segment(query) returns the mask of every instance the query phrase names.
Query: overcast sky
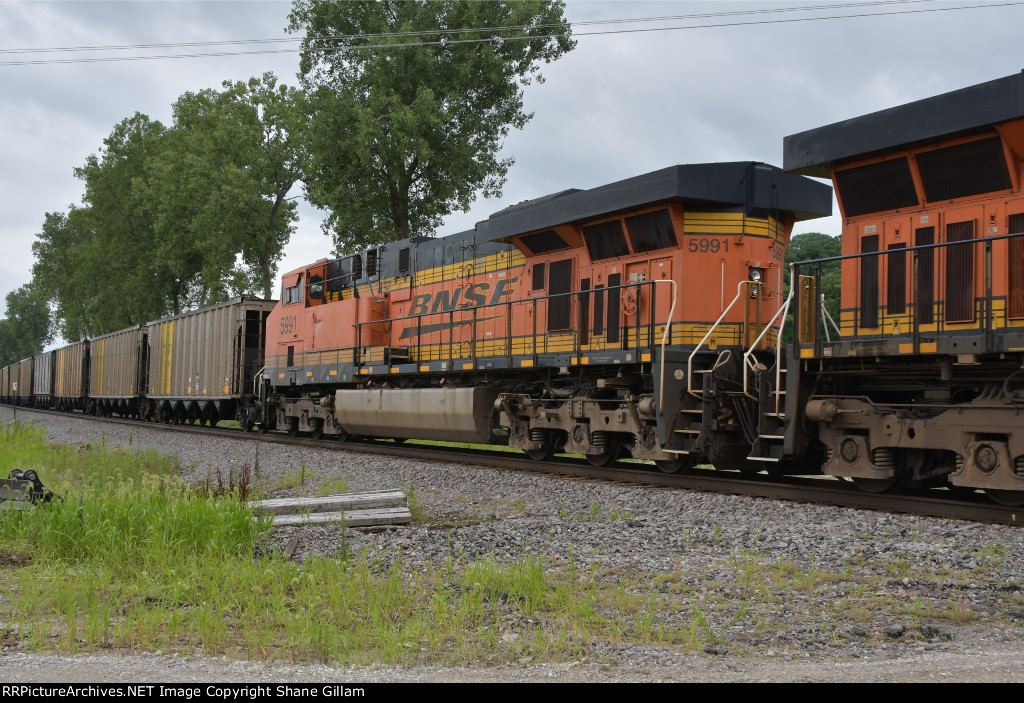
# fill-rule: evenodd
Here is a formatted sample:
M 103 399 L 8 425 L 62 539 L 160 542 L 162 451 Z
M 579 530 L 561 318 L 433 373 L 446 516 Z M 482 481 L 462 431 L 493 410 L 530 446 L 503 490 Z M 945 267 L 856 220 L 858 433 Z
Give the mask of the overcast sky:
M 1024 69 L 1020 35 L 1024 24 L 1024 3 L 981 8 L 998 0 L 921 0 L 897 4 L 874 2 L 848 8 L 849 2 L 766 0 L 755 2 L 635 2 L 568 1 L 567 15 L 578 37 L 577 49 L 542 70 L 547 81 L 526 88 L 526 106 L 535 118 L 506 140 L 504 155 L 516 158 L 501 199 L 478 199 L 470 212 L 451 215 L 438 234 L 460 231 L 509 204 L 571 187 L 590 188 L 678 163 L 754 160 L 781 166 L 783 136 L 1010 74 Z M 182 94 L 272 71 L 286 84 L 297 84 L 298 52 L 259 55 L 40 65 L 0 65 L 0 311 L 7 293 L 30 280 L 31 245 L 47 211 L 65 211 L 82 197 L 82 185 L 72 170 L 98 149 L 115 124 L 138 111 L 169 125 L 171 104 Z M 0 2 L 0 63 L 22 60 L 114 55 L 110 51 L 87 54 L 16 54 L 18 49 L 284 38 L 290 1 L 159 2 Z M 287 248 L 279 273 L 331 254 L 332 241 L 320 231 L 321 213 L 304 204 L 299 227 Z M 828 9 L 640 24 L 585 25 L 592 21 L 828 5 Z M 750 25 L 582 36 L 585 32 L 727 23 L 762 22 Z M 914 14 L 779 23 L 781 19 L 910 11 Z M 840 232 L 840 222 L 836 217 L 800 224 L 797 231 Z M 188 53 L 195 49 L 115 52 L 121 55 Z

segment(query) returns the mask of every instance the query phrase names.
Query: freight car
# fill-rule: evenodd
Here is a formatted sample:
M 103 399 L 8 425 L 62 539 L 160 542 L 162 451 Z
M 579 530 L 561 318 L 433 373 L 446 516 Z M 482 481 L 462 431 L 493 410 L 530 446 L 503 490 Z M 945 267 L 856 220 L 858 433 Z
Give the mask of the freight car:
M 260 407 L 255 419 L 261 431 L 282 427 L 293 434 L 411 438 L 508 444 L 541 459 L 558 450 L 584 454 L 594 465 L 605 465 L 626 451 L 671 473 L 704 458 L 723 466 L 747 455 L 758 428 L 747 420 L 757 405 L 756 387 L 747 385 L 747 368 L 773 359 L 783 286 L 783 257 L 794 222 L 831 213 L 831 188 L 765 164 L 745 162 L 676 166 L 590 190 L 568 190 L 511 207 L 478 224 L 473 230 L 441 238 L 414 237 L 335 260 L 323 260 L 283 275 L 280 305 L 270 314 Z
M 145 367 L 147 352 L 147 330 L 143 324 L 100 336 L 90 340 L 90 361 L 89 365 L 87 413 L 109 417 L 114 414 L 126 417 L 140 417 L 144 415 L 146 386 Z
M 824 447 L 823 473 L 851 479 L 869 491 L 888 491 L 912 484 L 986 490 L 997 502 L 1024 505 L 1024 198 L 1024 74 L 1018 74 L 786 137 L 784 168 L 791 173 L 832 178 L 843 216 L 841 317 L 835 339 L 823 336 L 816 290 L 820 261 L 797 267 L 798 333 L 787 377 L 783 455 L 801 455 L 815 442 Z
M 267 316 L 277 301 L 242 298 L 102 335 L 41 354 L 0 370 L 0 401 L 107 416 L 113 415 L 170 422 L 199 422 L 213 425 L 224 419 L 245 420 L 246 407 L 251 415 L 255 408 L 256 379 L 263 366 L 262 357 Z
M 148 353 L 145 362 L 148 370 L 148 385 L 145 415 L 156 420 L 178 423 L 185 422 L 215 425 L 221 420 L 237 420 L 242 424 L 251 424 L 256 405 L 256 379 L 263 366 L 263 351 L 267 318 L 277 301 L 243 298 L 147 323 Z

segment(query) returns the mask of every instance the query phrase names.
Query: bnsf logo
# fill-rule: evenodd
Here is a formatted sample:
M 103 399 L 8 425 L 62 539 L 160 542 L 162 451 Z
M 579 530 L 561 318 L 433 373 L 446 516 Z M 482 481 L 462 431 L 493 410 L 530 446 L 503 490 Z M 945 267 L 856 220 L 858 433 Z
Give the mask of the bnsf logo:
M 442 312 L 448 312 L 461 308 L 472 307 L 498 303 L 502 298 L 513 294 L 512 286 L 519 278 L 515 277 L 507 279 L 499 279 L 496 283 L 492 292 L 490 282 L 478 282 L 465 287 L 460 287 L 453 290 L 443 290 L 436 293 L 425 293 L 415 296 L 408 314 L 409 317 Z

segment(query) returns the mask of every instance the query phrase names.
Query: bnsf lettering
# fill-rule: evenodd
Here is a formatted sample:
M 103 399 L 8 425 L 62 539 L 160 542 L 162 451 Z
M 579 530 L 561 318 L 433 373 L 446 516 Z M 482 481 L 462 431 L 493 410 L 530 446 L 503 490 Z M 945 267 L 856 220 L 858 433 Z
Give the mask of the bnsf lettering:
M 435 294 L 429 293 L 420 294 L 414 297 L 408 316 L 413 316 L 453 311 L 460 307 L 472 307 L 498 303 L 503 298 L 512 294 L 512 286 L 519 278 L 515 277 L 507 279 L 501 279 L 496 283 L 488 301 L 487 292 L 491 290 L 491 284 L 487 282 L 480 282 L 472 284 L 467 287 L 460 287 L 453 290 L 442 290 Z

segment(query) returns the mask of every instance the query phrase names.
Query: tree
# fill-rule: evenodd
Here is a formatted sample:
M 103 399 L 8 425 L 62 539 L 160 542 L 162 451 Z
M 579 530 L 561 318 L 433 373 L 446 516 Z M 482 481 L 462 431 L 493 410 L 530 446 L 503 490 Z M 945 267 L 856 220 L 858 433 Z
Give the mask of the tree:
M 785 257 L 786 274 L 788 278 L 791 264 L 800 261 L 808 261 L 841 256 L 841 237 L 822 233 L 812 232 L 796 235 L 791 238 Z M 839 260 L 821 263 L 821 279 L 818 296 L 825 295 L 825 308 L 835 322 L 839 324 L 841 281 L 841 269 Z M 784 335 L 784 344 L 792 342 L 794 326 L 793 315 L 791 311 L 787 317 Z M 812 275 L 817 271 L 815 266 L 805 265 L 800 268 L 799 275 Z M 829 333 L 834 337 L 835 331 L 829 325 Z M 789 282 L 785 289 L 788 296 Z
M 33 249 L 36 259 L 32 275 L 39 288 L 54 304 L 66 340 L 94 336 L 242 294 L 258 292 L 269 298 L 274 288 L 275 267 L 294 228 L 296 206 L 289 196 L 302 168 L 302 96 L 298 91 L 278 85 L 272 73 L 245 82 L 225 83 L 223 92 L 210 90 L 184 94 L 174 105 L 175 123 L 169 128 L 138 113 L 116 125 L 98 153 L 90 156 L 75 173 L 85 184 L 84 202 L 65 213 L 48 213 Z
M 305 32 L 300 74 L 311 100 L 310 143 L 311 162 L 304 179 L 309 202 L 330 212 L 323 229 L 333 235 L 339 252 L 433 231 L 454 208 L 468 209 L 479 189 L 487 197 L 499 194 L 513 158 L 498 159 L 501 142 L 512 127 L 521 129 L 532 116 L 523 111 L 523 89 L 533 79 L 542 80 L 538 64 L 553 61 L 574 47 L 561 0 L 540 0 L 501 2 L 394 0 L 337 3 L 318 0 L 295 0 L 288 30 Z
M 50 312 L 47 302 L 47 296 L 32 284 L 26 284 L 6 295 L 6 319 L 0 320 L 0 366 L 5 366 L 35 354 L 42 352 L 44 346 L 53 338 Z
M 66 340 L 100 334 L 147 321 L 167 313 L 169 306 L 178 309 L 189 297 L 196 252 L 176 241 L 173 256 L 163 255 L 170 246 L 157 238 L 152 210 L 149 204 L 149 166 L 165 146 L 166 128 L 139 112 L 115 126 L 98 154 L 90 155 L 74 174 L 86 184 L 82 206 L 72 206 L 67 214 L 48 213 L 33 248 L 36 259 L 32 276 L 42 292 L 54 301 Z
M 294 229 L 298 207 L 289 194 L 298 180 L 306 159 L 301 139 L 304 118 L 303 93 L 278 83 L 272 72 L 245 82 L 224 82 L 224 92 L 210 90 L 184 94 L 174 105 L 175 124 L 168 136 L 169 144 L 153 167 L 154 182 L 153 203 L 159 229 L 184 228 L 188 240 L 201 243 L 204 256 L 201 278 L 214 297 L 258 291 L 268 298 L 274 293 L 276 264 Z

